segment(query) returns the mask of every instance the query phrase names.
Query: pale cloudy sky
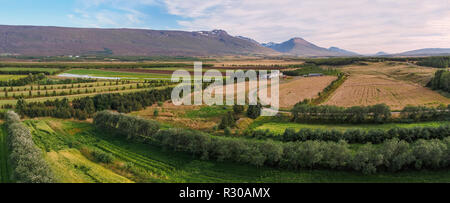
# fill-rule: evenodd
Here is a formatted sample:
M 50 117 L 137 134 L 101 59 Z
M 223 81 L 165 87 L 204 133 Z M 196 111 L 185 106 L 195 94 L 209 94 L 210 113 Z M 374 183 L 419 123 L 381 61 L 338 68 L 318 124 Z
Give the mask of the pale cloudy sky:
M 70 0 L 66 1 L 54 0 L 41 0 L 39 6 L 31 6 L 34 1 L 28 0 L 0 0 L 0 24 L 56 25 L 62 26 L 119 28 L 120 27 L 195 31 L 202 30 L 223 29 L 234 35 L 240 35 L 252 38 L 260 42 L 282 42 L 294 37 L 301 37 L 320 46 L 326 47 L 335 46 L 365 54 L 381 51 L 392 53 L 401 52 L 414 49 L 435 47 L 450 48 L 450 0 Z

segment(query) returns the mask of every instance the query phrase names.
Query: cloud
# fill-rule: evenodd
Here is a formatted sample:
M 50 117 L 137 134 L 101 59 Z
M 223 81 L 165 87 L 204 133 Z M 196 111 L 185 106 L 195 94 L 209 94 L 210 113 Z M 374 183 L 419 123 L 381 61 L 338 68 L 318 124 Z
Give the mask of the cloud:
M 450 0 L 347 0 L 343 1 L 335 0 L 77 0 L 76 9 L 68 17 L 74 25 L 86 27 L 121 27 L 150 28 L 159 23 L 159 27 L 170 29 L 179 28 L 192 31 L 219 29 L 223 29 L 234 35 L 240 35 L 252 38 L 260 42 L 282 42 L 294 37 L 302 37 L 320 46 L 326 47 L 334 46 L 362 53 L 374 53 L 380 51 L 395 53 L 415 49 L 433 47 L 441 47 L 450 48 Z M 158 7 L 167 12 L 166 16 L 144 9 L 146 7 Z M 179 17 L 170 20 L 167 15 Z
M 399 52 L 412 49 L 431 47 L 450 47 L 450 5 L 449 0 L 431 0 L 427 1 L 417 0 L 348 0 L 344 1 L 330 0 L 247 0 L 243 1 L 239 0 L 163 0 L 170 14 L 182 16 L 190 19 L 177 22 L 187 30 L 209 30 L 218 28 L 227 30 L 230 34 L 247 36 L 262 42 L 274 41 L 280 42 L 296 36 L 302 37 L 319 45 L 327 47 L 332 45 L 364 53 L 373 53 L 378 51 Z
M 67 16 L 73 24 L 84 27 L 125 27 L 129 28 L 134 27 L 147 27 L 144 22 L 145 18 L 149 15 L 139 10 L 142 6 L 153 6 L 158 5 L 158 1 L 154 0 L 76 0 L 76 7 L 72 13 L 67 15 Z

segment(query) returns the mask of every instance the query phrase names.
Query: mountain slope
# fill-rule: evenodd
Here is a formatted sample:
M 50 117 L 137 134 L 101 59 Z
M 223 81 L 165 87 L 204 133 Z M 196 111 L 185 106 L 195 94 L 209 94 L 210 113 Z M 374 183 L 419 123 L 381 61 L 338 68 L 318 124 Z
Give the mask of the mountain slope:
M 220 30 L 196 32 L 147 30 L 139 29 L 105 29 L 83 28 L 48 27 L 34 26 L 4 26 L 0 25 L 0 54 L 4 53 L 37 56 L 72 55 L 95 54 L 104 54 L 128 56 L 130 55 L 141 56 L 192 56 L 227 55 L 266 54 L 278 54 L 274 51 L 264 47 L 257 43 L 240 38 L 230 36 L 224 31 Z
M 420 49 L 411 51 L 404 52 L 396 55 L 405 56 L 431 56 L 446 55 L 450 55 L 450 48 L 428 48 L 424 49 Z
M 279 52 L 291 55 L 301 56 L 308 57 L 315 57 L 338 56 L 354 56 L 358 54 L 337 48 L 338 47 L 332 47 L 328 49 L 317 46 L 301 38 L 293 38 L 285 42 L 279 44 L 271 42 L 272 43 L 262 44 L 264 46 L 272 49 Z

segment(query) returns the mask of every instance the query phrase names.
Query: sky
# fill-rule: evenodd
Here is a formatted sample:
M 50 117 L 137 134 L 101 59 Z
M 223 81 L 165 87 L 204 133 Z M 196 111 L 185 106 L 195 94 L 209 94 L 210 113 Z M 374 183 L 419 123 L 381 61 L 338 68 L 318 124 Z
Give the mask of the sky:
M 319 46 L 326 47 L 334 46 L 364 54 L 372 54 L 380 51 L 395 53 L 424 48 L 450 48 L 450 0 L 268 0 L 38 0 L 0 0 L 0 24 L 7 25 L 30 25 L 76 27 L 115 28 L 137 28 L 163 30 L 174 30 L 197 31 L 220 29 L 226 30 L 231 35 L 240 35 L 254 39 L 261 43 L 286 41 L 294 37 L 301 37 Z

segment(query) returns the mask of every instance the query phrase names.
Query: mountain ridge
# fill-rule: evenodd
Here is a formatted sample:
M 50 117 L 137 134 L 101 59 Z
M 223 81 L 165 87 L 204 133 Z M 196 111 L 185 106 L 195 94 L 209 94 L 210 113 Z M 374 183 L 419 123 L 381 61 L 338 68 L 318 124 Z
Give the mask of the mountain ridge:
M 4 53 L 21 55 L 44 56 L 73 55 L 79 55 L 97 53 L 101 53 L 113 55 L 134 56 L 208 56 L 215 55 L 219 56 L 226 55 L 252 55 L 256 54 L 271 55 L 278 53 L 257 43 L 231 36 L 226 31 L 220 30 L 191 32 L 181 31 L 150 30 L 142 29 L 118 28 L 105 29 L 103 28 L 77 28 L 46 26 L 20 26 L 0 25 L 0 54 Z

